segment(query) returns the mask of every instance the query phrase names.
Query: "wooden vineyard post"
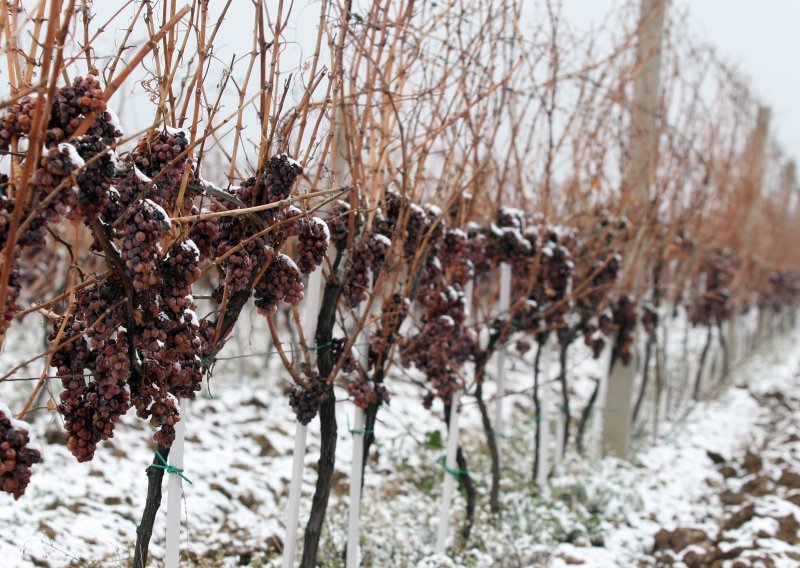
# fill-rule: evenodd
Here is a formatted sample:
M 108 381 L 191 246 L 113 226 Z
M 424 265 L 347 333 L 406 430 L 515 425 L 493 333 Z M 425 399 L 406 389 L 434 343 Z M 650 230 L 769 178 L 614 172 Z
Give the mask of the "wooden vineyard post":
M 500 451 L 500 444 L 504 430 L 503 429 L 503 413 L 505 390 L 505 371 L 506 349 L 503 347 L 497 351 L 496 366 L 496 394 L 494 418 L 494 425 L 495 439 L 498 449 L 498 454 Z M 507 316 L 510 305 L 511 283 L 511 266 L 507 263 L 500 263 L 500 287 L 498 307 L 499 314 Z
M 282 564 L 283 568 L 293 568 L 296 554 L 300 503 L 303 473 L 306 452 L 307 426 L 297 421 L 296 425 L 292 472 L 289 495 L 284 543 L 283 560 Z M 303 325 L 306 341 L 313 341 L 316 334 L 316 327 L 321 298 L 322 270 L 321 265 L 309 274 L 306 299 L 303 315 Z M 316 353 L 315 348 L 310 350 L 312 359 Z
M 745 218 L 741 238 L 744 243 L 751 242 L 753 233 L 758 221 L 756 209 L 761 192 L 761 187 L 763 175 L 763 160 L 771 116 L 770 107 L 760 106 L 757 112 L 755 127 L 748 141 L 746 154 L 749 158 L 748 168 L 742 181 L 742 187 L 739 198 L 746 206 L 747 213 Z M 764 317 L 764 311 L 760 307 L 756 307 L 758 318 L 757 330 L 752 342 L 751 350 L 760 347 L 764 339 L 768 327 Z M 730 288 L 735 289 L 744 275 L 744 271 L 739 271 Z
M 598 398 L 599 404 L 595 406 L 594 410 L 593 427 L 593 441 L 592 448 L 594 453 L 594 457 L 598 457 L 602 455 L 602 447 L 603 431 L 605 420 L 606 409 L 605 405 L 608 398 L 608 390 L 609 374 L 601 374 L 599 379 L 600 383 L 598 389 Z M 604 368 L 609 368 L 611 356 L 610 349 L 608 349 L 609 354 L 603 364 Z
M 354 426 L 351 431 L 353 436 L 353 444 L 349 494 L 348 529 L 346 568 L 358 568 L 360 558 L 359 549 L 361 496 L 362 490 L 362 467 L 364 444 L 365 411 L 359 407 L 355 407 Z
M 445 469 L 442 496 L 441 500 L 435 552 L 442 555 L 445 551 L 447 538 L 449 531 L 450 512 L 452 503 L 452 496 L 456 481 L 456 476 L 461 474 L 457 471 L 457 452 L 459 441 L 460 391 L 458 390 L 452 394 L 446 453 L 444 465 Z M 471 323 L 473 287 L 473 281 L 469 280 L 464 289 L 465 303 L 465 311 L 467 326 Z
M 459 439 L 458 423 L 460 414 L 459 403 L 459 391 L 452 393 L 448 436 L 444 466 L 445 471 L 443 488 L 437 532 L 436 549 L 436 554 L 444 554 L 446 542 L 449 531 L 449 519 L 453 492 L 456 482 L 456 476 L 458 476 L 456 457 Z
M 627 366 L 618 360 L 612 367 L 605 386 L 606 390 L 606 402 L 603 409 L 602 451 L 603 455 L 609 455 L 623 459 L 627 459 L 630 436 L 630 420 L 632 408 L 632 397 L 637 370 L 636 356 L 632 355 L 632 360 Z
M 178 568 L 179 564 L 181 513 L 181 500 L 183 493 L 181 472 L 183 468 L 183 459 L 187 413 L 184 408 L 184 413 L 175 426 L 175 439 L 171 447 L 169 458 L 169 467 L 167 471 L 170 475 L 168 481 L 167 523 L 166 536 L 165 568 Z
M 634 292 L 639 293 L 637 284 L 644 269 L 635 264 L 648 261 L 638 252 L 647 250 L 647 233 L 650 216 L 650 189 L 654 182 L 658 152 L 658 132 L 656 123 L 660 85 L 661 55 L 666 7 L 666 0 L 641 0 L 637 53 L 637 70 L 634 82 L 630 144 L 630 159 L 623 176 L 623 189 L 633 192 L 640 227 L 634 243 L 632 252 L 623 271 L 623 282 L 632 274 Z M 602 452 L 623 459 L 628 457 L 635 377 L 637 372 L 636 361 L 637 342 L 635 329 L 632 343 L 634 352 L 629 363 L 625 365 L 620 358 L 616 358 L 609 371 L 603 426 L 602 443 Z
M 740 356 L 739 339 L 740 332 L 737 328 L 738 318 L 737 311 L 735 308 L 731 314 L 724 328 L 723 328 L 726 335 L 726 340 L 728 347 L 728 352 L 729 366 L 732 367 L 738 362 Z
M 307 426 L 302 424 L 298 421 L 296 425 L 294 450 L 293 455 L 292 480 L 291 478 L 284 544 L 283 563 L 283 568 L 293 568 L 296 552 L 300 499 L 306 446 Z

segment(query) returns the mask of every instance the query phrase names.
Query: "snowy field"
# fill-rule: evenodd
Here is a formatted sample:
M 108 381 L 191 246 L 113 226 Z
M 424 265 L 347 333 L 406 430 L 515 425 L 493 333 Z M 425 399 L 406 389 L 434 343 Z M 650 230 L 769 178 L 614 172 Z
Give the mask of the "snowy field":
M 424 410 L 416 377 L 396 371 L 391 406 L 381 411 L 365 482 L 362 537 L 364 566 L 658 566 L 797 566 L 800 555 L 797 531 L 800 519 L 800 332 L 795 331 L 766 344 L 734 372 L 729 389 L 714 401 L 700 403 L 662 423 L 658 437 L 640 436 L 633 463 L 577 457 L 571 451 L 553 474 L 548 489 L 540 495 L 530 482 L 532 462 L 531 353 L 511 356 L 507 410 L 510 416 L 503 448 L 502 522 L 494 524 L 488 513 L 489 465 L 477 408 L 468 397 L 463 406 L 462 439 L 471 472 L 481 493 L 472 535 L 466 544 L 457 537 L 447 558 L 433 556 L 446 434 L 439 407 Z M 278 566 L 291 467 L 294 420 L 285 392 L 289 384 L 275 355 L 268 359 L 262 321 L 253 313 L 252 328 L 227 346 L 208 387 L 188 409 L 185 471 L 192 484 L 185 484 L 182 553 L 188 566 Z M 57 417 L 45 410 L 34 413 L 33 437 L 44 445 L 44 463 L 36 467 L 25 497 L 0 508 L 1 566 L 128 566 L 146 489 L 145 469 L 153 454 L 150 428 L 130 414 L 115 431 L 115 438 L 100 446 L 92 463 L 78 464 L 64 446 Z M 347 500 L 353 407 L 341 390 L 338 408 L 339 434 L 334 491 L 321 547 L 324 566 L 342 566 L 347 522 Z M 593 361 L 583 349 L 574 349 L 571 361 L 576 407 L 581 408 L 595 378 L 600 377 L 605 360 Z M 42 330 L 31 324 L 12 334 L 2 365 L 10 367 L 41 343 Z M 317 421 L 311 424 L 300 521 L 306 519 L 314 482 L 318 442 Z M 162 564 L 166 506 L 161 507 L 150 550 L 153 566 Z M 452 534 L 459 532 L 464 518 L 464 500 L 456 494 Z M 702 349 L 702 335 L 689 335 L 690 355 Z M 27 383 L 17 383 L 20 398 L 29 393 Z M 38 364 L 32 364 L 27 375 L 39 374 Z

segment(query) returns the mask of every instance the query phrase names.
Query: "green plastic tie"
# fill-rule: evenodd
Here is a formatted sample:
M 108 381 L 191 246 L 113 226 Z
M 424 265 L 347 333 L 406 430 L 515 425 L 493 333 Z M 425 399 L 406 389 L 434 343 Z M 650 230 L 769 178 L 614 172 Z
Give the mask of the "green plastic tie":
M 189 483 L 190 485 L 194 483 L 184 475 L 184 469 L 175 467 L 175 466 L 168 464 L 166 460 L 158 450 L 156 450 L 156 456 L 161 460 L 162 464 L 151 464 L 151 467 L 162 469 L 171 474 L 176 474 L 182 479 Z
M 348 429 L 351 434 L 358 435 L 374 435 L 374 430 L 370 429 L 354 429 L 350 428 Z
M 446 465 L 445 456 L 436 461 L 443 467 L 446 472 L 456 477 L 465 476 L 469 476 L 469 471 L 465 469 L 464 470 L 458 469 L 454 469 L 450 468 Z
M 375 432 L 374 429 L 354 429 L 350 427 L 349 416 L 347 414 L 347 419 L 348 431 L 353 435 L 374 435 Z
M 321 345 L 315 346 L 306 346 L 306 350 L 311 351 L 318 351 L 324 348 L 332 345 L 333 340 L 331 340 Z
M 493 430 L 490 430 L 489 433 L 491 436 L 503 439 L 510 439 L 510 436 L 506 434 L 501 432 L 497 432 Z

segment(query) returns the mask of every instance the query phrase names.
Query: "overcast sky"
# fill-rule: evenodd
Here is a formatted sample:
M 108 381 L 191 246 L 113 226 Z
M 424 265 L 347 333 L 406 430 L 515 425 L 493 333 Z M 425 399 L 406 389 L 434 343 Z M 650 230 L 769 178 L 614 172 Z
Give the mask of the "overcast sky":
M 782 143 L 787 153 L 800 162 L 800 0 L 673 0 L 670 9 L 687 10 L 690 25 L 695 33 L 716 47 L 720 56 L 750 78 L 752 88 L 772 110 L 771 130 Z M 575 23 L 588 26 L 598 21 L 621 0 L 564 0 L 565 16 Z

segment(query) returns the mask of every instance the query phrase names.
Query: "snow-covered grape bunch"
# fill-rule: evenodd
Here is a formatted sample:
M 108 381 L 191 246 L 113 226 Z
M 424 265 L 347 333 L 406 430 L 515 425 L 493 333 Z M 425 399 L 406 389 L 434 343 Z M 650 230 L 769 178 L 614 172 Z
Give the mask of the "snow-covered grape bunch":
M 333 202 L 327 216 L 327 224 L 329 228 L 330 238 L 331 242 L 345 242 L 349 234 L 349 222 L 351 207 L 349 203 L 340 199 L 338 199 Z M 357 233 L 360 226 L 360 216 L 356 214 L 356 223 L 355 228 Z
M 326 256 L 328 247 L 330 240 L 330 234 L 327 223 L 316 217 L 312 217 L 311 219 L 301 224 L 298 236 L 297 246 L 298 258 L 297 264 L 299 269 L 302 273 L 309 273 L 322 264 Z
M 31 476 L 31 466 L 40 463 L 42 459 L 41 451 L 30 444 L 29 432 L 26 423 L 14 419 L 10 411 L 4 404 L 0 404 L 0 489 L 14 496 L 15 500 L 19 499 L 24 493 L 29 483 Z
M 391 245 L 391 241 L 383 235 L 375 233 L 369 233 L 360 240 L 358 245 L 352 256 L 351 263 L 344 277 L 345 291 L 348 303 L 353 308 L 367 299 L 370 286 L 370 273 L 375 277 L 385 262 L 387 254 Z
M 159 273 L 162 279 L 162 287 L 161 294 L 163 303 L 172 313 L 177 314 L 192 306 L 192 283 L 200 276 L 199 262 L 200 254 L 196 245 L 190 240 L 174 244 L 160 263 Z
M 152 138 L 142 140 L 133 154 L 133 163 L 145 176 L 154 180 L 147 196 L 157 204 L 165 207 L 169 205 L 177 205 L 176 202 L 187 158 L 185 154 L 188 144 L 186 133 L 182 130 L 168 129 L 163 132 L 159 132 Z M 184 192 L 184 201 L 181 205 L 184 211 L 189 211 L 193 208 L 190 193 Z
M 93 349 L 97 349 L 112 336 L 123 312 L 120 299 L 124 297 L 124 292 L 118 283 L 109 281 L 79 291 L 76 295 L 74 307 L 77 318 L 86 323 L 86 335 Z
M 91 219 L 96 218 L 107 210 L 110 200 L 111 181 L 115 173 L 117 159 L 106 143 L 101 137 L 94 135 L 85 135 L 71 141 L 81 159 L 86 165 L 78 174 L 77 179 L 78 184 L 77 201 L 78 210 L 83 217 Z
M 423 310 L 421 327 L 417 333 L 411 336 L 401 353 L 404 364 L 413 365 L 427 376 L 436 395 L 448 404 L 452 394 L 462 383 L 458 378 L 457 371 L 469 358 L 474 352 L 475 338 L 471 330 L 467 330 L 464 325 L 466 318 L 464 294 L 458 289 L 451 286 L 446 286 L 440 291 L 424 296 L 421 300 Z
M 132 279 L 134 288 L 141 290 L 158 285 L 159 274 L 156 269 L 158 264 L 158 256 L 160 252 L 159 241 L 165 237 L 170 227 L 169 217 L 162 208 L 147 198 L 146 200 L 134 204 L 133 213 L 129 218 L 122 231 L 122 259 Z
M 41 192 L 42 198 L 50 198 L 45 214 L 50 221 L 57 222 L 64 216 L 77 207 L 77 196 L 72 187 L 61 187 L 62 183 L 71 173 L 84 165 L 84 162 L 73 145 L 62 143 L 45 149 L 40 158 L 40 166 L 32 175 L 31 182 L 34 188 Z
M 271 203 L 285 199 L 290 195 L 293 186 L 297 178 L 302 172 L 302 168 L 298 163 L 291 159 L 286 154 L 282 154 L 271 158 L 263 174 L 263 181 L 267 191 L 267 202 Z
M 250 284 L 254 271 L 261 267 L 266 262 L 270 262 L 274 256 L 274 251 L 260 239 L 254 239 L 243 243 L 234 243 L 227 240 L 220 242 L 216 250 L 217 254 L 224 258 L 221 265 L 225 285 L 229 287 L 229 292 L 234 293 L 246 289 Z M 222 286 L 215 291 L 215 296 L 220 302 L 223 292 Z
M 303 298 L 304 290 L 299 269 L 296 264 L 285 254 L 279 253 L 269 267 L 261 280 L 257 285 L 255 291 L 255 303 L 258 309 L 266 314 L 275 313 L 278 303 L 282 301 L 297 306 Z
M 703 294 L 689 305 L 690 318 L 693 324 L 712 325 L 725 321 L 730 315 L 731 310 L 729 284 L 735 263 L 732 251 L 728 249 L 714 249 L 708 255 L 701 269 L 701 273 L 697 287 Z

